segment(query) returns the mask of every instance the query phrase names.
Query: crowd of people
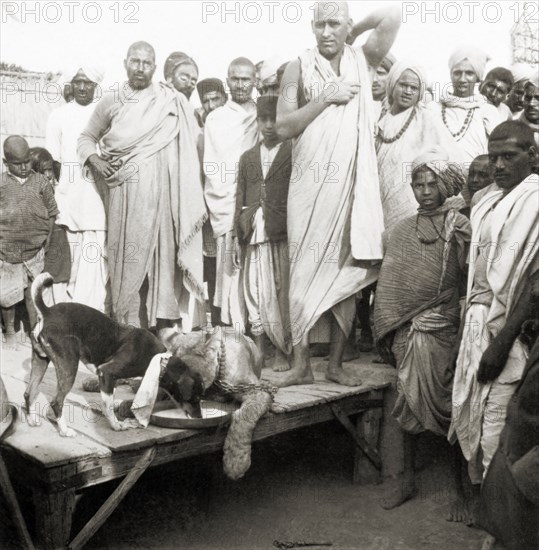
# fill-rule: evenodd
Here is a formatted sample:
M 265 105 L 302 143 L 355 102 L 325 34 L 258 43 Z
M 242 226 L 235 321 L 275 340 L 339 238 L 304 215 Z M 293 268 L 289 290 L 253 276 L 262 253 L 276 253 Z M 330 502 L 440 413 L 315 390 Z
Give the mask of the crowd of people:
M 230 62 L 225 83 L 216 77 L 200 80 L 197 62 L 183 52 L 173 52 L 164 63 L 164 79 L 157 81 L 155 51 L 146 41 L 131 44 L 124 61 L 127 80 L 117 93 L 107 93 L 96 103 L 93 98 L 103 76 L 94 66 L 82 66 L 71 76 L 64 105 L 50 114 L 45 148 L 31 148 L 21 136 L 11 136 L 4 142 L 0 229 L 1 303 L 6 345 L 15 347 L 15 305 L 25 298 L 31 323 L 35 316 L 28 289 L 34 277 L 46 269 L 55 279 L 48 301 L 76 301 L 108 313 L 121 322 L 158 331 L 173 326 L 184 333 L 207 325 L 205 298 L 209 298 L 211 324 L 231 326 L 252 336 L 264 357 L 272 357 L 271 381 L 279 387 L 314 382 L 309 353 L 317 344 L 330 342 L 327 378 L 339 384 L 358 385 L 362 376 L 342 367 L 347 358 L 376 344 L 380 361 L 396 366 L 399 381 L 387 394 L 405 458 L 401 474 L 383 506 L 396 507 L 413 495 L 414 435 L 426 430 L 448 439 L 467 461 L 470 480 L 479 487 L 495 458 L 502 451 L 510 466 L 519 463 L 518 479 L 507 475 L 519 499 L 519 545 L 507 548 L 531 548 L 537 534 L 521 519 L 537 513 L 537 446 L 536 429 L 516 451 L 508 435 L 497 449 L 511 400 L 532 399 L 522 378 L 537 376 L 537 369 L 527 361 L 534 338 L 517 339 L 524 322 L 534 317 L 538 296 L 538 223 L 539 69 L 521 65 L 494 68 L 485 75 L 488 55 L 469 45 L 457 48 L 448 61 L 451 86 L 440 96 L 419 63 L 395 58 L 390 50 L 400 27 L 400 9 L 383 7 L 353 25 L 345 2 L 316 3 L 312 27 L 317 45 L 287 63 L 275 56 L 256 64 L 243 56 Z M 452 511 L 453 520 L 463 521 L 473 513 L 462 509 Z M 196 110 L 188 100 L 196 88 L 202 106 Z M 356 37 L 369 32 L 363 47 L 353 47 Z

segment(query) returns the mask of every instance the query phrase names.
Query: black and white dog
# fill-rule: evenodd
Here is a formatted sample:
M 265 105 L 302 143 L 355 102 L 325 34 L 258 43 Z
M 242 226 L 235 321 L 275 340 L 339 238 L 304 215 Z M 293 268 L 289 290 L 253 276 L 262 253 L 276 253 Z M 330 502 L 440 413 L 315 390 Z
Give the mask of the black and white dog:
M 67 427 L 63 414 L 64 400 L 73 386 L 80 361 L 97 372 L 104 413 L 113 430 L 124 430 L 137 424 L 130 420 L 119 422 L 113 410 L 115 380 L 143 376 L 155 355 L 167 353 L 165 346 L 149 331 L 120 324 L 93 308 L 77 303 L 59 303 L 51 307 L 46 306 L 42 298 L 43 288 L 52 285 L 53 279 L 49 273 L 42 273 L 34 280 L 31 290 L 34 303 L 38 313 L 38 323 L 34 332 L 35 340 L 30 379 L 24 396 L 29 423 L 36 426 L 39 422 L 37 416 L 30 413 L 31 407 L 37 397 L 39 385 L 44 376 L 49 360 L 54 363 L 57 376 L 57 393 L 51 403 L 60 436 L 75 437 L 75 431 Z M 170 393 L 189 415 L 201 418 L 200 400 L 204 390 L 201 376 L 177 357 L 165 355 L 161 359 L 161 373 L 159 385 Z

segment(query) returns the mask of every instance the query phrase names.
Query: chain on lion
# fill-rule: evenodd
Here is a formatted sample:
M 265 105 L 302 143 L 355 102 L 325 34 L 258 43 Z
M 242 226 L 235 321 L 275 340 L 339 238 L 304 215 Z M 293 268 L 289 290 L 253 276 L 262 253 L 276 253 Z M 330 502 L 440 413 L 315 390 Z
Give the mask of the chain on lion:
M 231 384 L 225 381 L 224 379 L 226 363 L 226 349 L 224 339 L 221 339 L 220 346 L 220 352 L 218 360 L 218 369 L 216 379 L 213 384 L 226 393 L 237 393 L 242 394 L 254 391 L 262 391 L 268 393 L 273 401 L 278 389 L 279 388 L 269 383 L 263 382 L 258 384 L 250 383 Z

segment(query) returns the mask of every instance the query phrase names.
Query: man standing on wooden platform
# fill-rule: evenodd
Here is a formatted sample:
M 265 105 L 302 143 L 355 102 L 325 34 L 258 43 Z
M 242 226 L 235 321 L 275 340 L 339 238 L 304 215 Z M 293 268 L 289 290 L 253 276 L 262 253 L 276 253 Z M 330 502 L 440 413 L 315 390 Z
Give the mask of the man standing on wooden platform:
M 299 58 L 289 63 L 283 76 L 277 114 L 277 130 L 282 140 L 295 138 L 292 154 L 292 163 L 295 168 L 290 184 L 288 204 L 288 238 L 290 250 L 290 308 L 292 337 L 294 346 L 293 368 L 271 381 L 281 386 L 313 382 L 309 359 L 309 332 L 325 312 L 332 312 L 334 328 L 327 377 L 341 384 L 357 385 L 359 381 L 345 373 L 342 367 L 343 354 L 355 313 L 355 293 L 376 280 L 377 271 L 370 266 L 382 258 L 383 217 L 380 199 L 374 140 L 375 119 L 368 65 L 376 68 L 390 49 L 400 25 L 400 11 L 398 7 L 383 8 L 369 15 L 353 27 L 346 2 L 317 2 L 314 7 L 313 30 L 318 46 L 301 54 Z M 372 33 L 363 47 L 355 49 L 345 44 L 350 34 L 353 38 L 373 28 Z
M 128 80 L 118 92 L 105 95 L 98 104 L 78 142 L 78 153 L 82 164 L 88 167 L 92 177 L 102 182 L 109 188 L 107 249 L 111 282 L 112 306 L 115 318 L 120 322 L 146 327 L 158 326 L 157 319 L 164 326 L 188 314 L 190 294 L 203 302 L 202 263 L 202 226 L 207 216 L 203 199 L 196 139 L 200 131 L 187 98 L 168 85 L 151 83 L 156 66 L 154 48 L 146 42 L 137 42 L 130 46 L 124 63 Z M 96 154 L 96 143 L 100 143 L 101 155 Z

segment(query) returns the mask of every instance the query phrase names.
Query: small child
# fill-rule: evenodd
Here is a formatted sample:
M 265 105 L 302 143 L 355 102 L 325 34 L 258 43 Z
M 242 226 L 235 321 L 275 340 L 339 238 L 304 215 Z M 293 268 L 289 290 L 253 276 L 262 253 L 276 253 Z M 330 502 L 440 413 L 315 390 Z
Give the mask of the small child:
M 288 298 L 289 274 L 287 231 L 287 203 L 289 183 L 292 169 L 290 141 L 280 142 L 275 129 L 277 96 L 261 96 L 257 103 L 257 118 L 259 131 L 262 137 L 261 142 L 240 157 L 236 202 L 235 223 L 236 232 L 235 245 L 236 253 L 235 264 L 237 268 L 244 268 L 243 281 L 244 293 L 251 330 L 258 348 L 264 356 L 264 332 L 276 348 L 273 370 L 282 371 L 290 369 L 287 356 L 291 353 Z
M 45 302 L 52 304 L 64 301 L 71 301 L 67 292 L 67 283 L 69 283 L 71 272 L 71 258 L 70 249 L 65 227 L 56 223 L 55 222 L 48 249 L 45 254 L 45 261 L 44 271 L 49 273 L 54 278 L 54 283 L 51 288 L 47 289 L 44 294 L 46 294 Z M 60 178 L 61 165 L 58 161 L 54 161 L 53 157 L 47 149 L 40 147 L 34 147 L 30 149 L 30 155 L 32 162 L 32 170 L 37 173 L 42 175 L 49 181 L 54 191 Z
M 0 189 L 0 304 L 6 332 L 5 346 L 10 349 L 17 349 L 15 326 L 15 305 L 24 298 L 31 326 L 37 322 L 37 315 L 31 299 L 30 288 L 32 280 L 44 270 L 44 256 L 49 244 L 58 210 L 52 187 L 46 177 L 31 170 L 30 149 L 25 139 L 19 136 L 10 136 L 3 142 L 4 162 L 7 170 L 1 174 Z

